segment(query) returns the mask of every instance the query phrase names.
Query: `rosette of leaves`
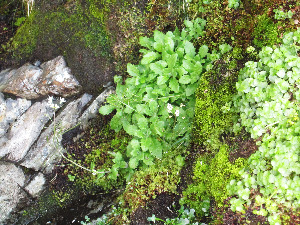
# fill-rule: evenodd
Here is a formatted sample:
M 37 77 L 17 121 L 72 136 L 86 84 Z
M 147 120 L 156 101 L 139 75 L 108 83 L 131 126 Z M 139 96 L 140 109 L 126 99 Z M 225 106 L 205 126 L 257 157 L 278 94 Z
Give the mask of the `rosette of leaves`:
M 130 166 L 128 167 L 135 170 L 138 166 L 147 165 L 152 165 L 156 158 L 162 159 L 164 151 L 168 151 L 188 140 L 192 121 L 194 114 L 195 97 L 194 93 L 198 86 L 198 81 L 202 73 L 211 67 L 211 61 L 218 59 L 218 54 L 214 52 L 209 54 L 207 45 L 201 46 L 197 51 L 193 44 L 192 40 L 203 34 L 203 30 L 206 22 L 202 19 L 197 19 L 194 21 L 185 21 L 186 28 L 181 31 L 177 29 L 173 32 L 168 32 L 165 34 L 159 31 L 154 31 L 154 36 L 149 38 L 145 37 L 140 37 L 140 46 L 145 47 L 139 51 L 144 55 L 138 65 L 127 64 L 127 71 L 130 76 L 123 84 L 121 76 L 115 76 L 114 80 L 116 84 L 116 94 L 112 95 L 107 98 L 107 105 L 102 106 L 99 111 L 102 114 L 108 114 L 115 110 L 117 111 L 111 122 L 111 128 L 118 131 L 122 128 L 133 137 L 127 148 L 127 155 L 122 157 L 123 162 L 120 168 Z M 172 105 L 172 109 L 168 108 L 168 104 Z M 117 165 L 116 167 L 115 175 L 117 175 Z
M 232 180 L 228 188 L 230 194 L 239 196 L 231 200 L 231 209 L 244 212 L 244 204 L 250 205 L 253 199 L 260 210 L 255 211 L 256 214 L 267 216 L 270 224 L 280 224 L 280 213 L 285 208 L 292 210 L 299 210 L 300 204 L 300 164 L 299 159 L 300 137 L 300 123 L 299 116 L 300 108 L 299 104 L 300 96 L 299 84 L 300 78 L 300 57 L 298 56 L 300 40 L 300 28 L 297 31 L 288 33 L 284 35 L 282 45 L 278 47 L 265 47 L 260 51 L 259 56 L 260 60 L 257 62 L 247 62 L 245 68 L 240 72 L 239 80 L 236 85 L 238 93 L 233 102 L 235 107 L 236 111 L 240 113 L 240 118 L 238 122 L 235 126 L 237 132 L 242 125 L 249 132 L 254 139 L 261 138 L 258 151 L 251 156 L 248 161 L 249 165 L 241 173 L 243 180 Z

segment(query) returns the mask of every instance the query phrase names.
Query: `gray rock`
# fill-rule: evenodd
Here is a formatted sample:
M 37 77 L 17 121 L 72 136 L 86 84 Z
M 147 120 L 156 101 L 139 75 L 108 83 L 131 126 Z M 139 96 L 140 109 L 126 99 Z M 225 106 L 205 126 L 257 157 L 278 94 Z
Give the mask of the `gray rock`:
M 89 120 L 96 117 L 98 114 L 99 116 L 99 109 L 101 105 L 110 94 L 115 93 L 115 91 L 113 87 L 108 87 L 110 88 L 105 89 L 93 102 L 85 111 L 80 118 L 79 121 L 81 125 L 82 129 L 86 129 L 89 125 Z
M 38 197 L 41 192 L 43 191 L 44 185 L 46 181 L 44 175 L 42 173 L 38 173 L 33 179 L 25 188 L 28 192 L 30 194 L 34 197 Z
M 49 116 L 53 114 L 53 109 L 49 108 L 46 99 L 42 102 L 37 102 L 33 105 L 14 123 L 13 123 L 11 128 L 8 132 L 7 141 L 0 146 L 0 158 L 8 154 L 8 159 L 15 161 L 20 161 L 25 156 L 32 145 L 40 134 L 45 125 L 49 120 Z
M 30 99 L 35 99 L 43 96 L 50 95 L 57 95 L 65 97 L 71 96 L 80 92 L 81 86 L 72 74 L 70 69 L 66 66 L 66 62 L 62 56 L 58 56 L 58 57 L 50 61 L 44 63 L 39 67 L 28 63 L 16 70 L 5 70 L 0 73 L 0 92 L 9 93 L 23 98 Z
M 4 224 L 4 222 L 8 217 L 11 212 L 15 209 L 21 198 L 25 197 L 23 192 L 19 186 L 23 187 L 25 181 L 25 177 L 21 169 L 17 168 L 15 165 L 11 164 L 0 164 L 0 224 Z
M 11 123 L 12 123 L 22 115 L 31 105 L 31 101 L 29 101 L 25 99 L 18 98 L 17 100 L 10 99 L 10 98 L 5 101 L 5 100 L 2 93 L 0 93 L 0 137 L 2 137 L 7 131 Z
M 22 165 L 28 168 L 31 168 L 37 171 L 40 170 L 44 170 L 45 173 L 51 173 L 55 163 L 59 162 L 62 157 L 62 155 L 65 151 L 61 145 L 61 141 L 63 133 L 74 127 L 78 124 L 78 120 L 80 113 L 86 105 L 91 100 L 92 96 L 85 93 L 82 97 L 68 104 L 62 112 L 56 117 L 54 122 L 42 133 L 37 142 L 35 146 L 30 150 L 28 154 L 25 158 L 21 165 Z

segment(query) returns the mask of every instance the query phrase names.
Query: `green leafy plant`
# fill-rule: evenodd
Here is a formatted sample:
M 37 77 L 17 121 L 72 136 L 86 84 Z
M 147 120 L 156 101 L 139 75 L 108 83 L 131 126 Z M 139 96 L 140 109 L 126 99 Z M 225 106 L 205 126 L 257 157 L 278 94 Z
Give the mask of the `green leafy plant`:
M 290 19 L 290 17 L 291 19 L 294 13 L 290 10 L 286 12 L 283 11 L 283 9 L 274 9 L 273 11 L 275 14 L 275 16 L 274 16 L 276 20 L 284 20 L 288 18 Z
M 148 221 L 151 222 L 161 221 L 165 223 L 163 224 L 174 225 L 185 225 L 189 224 L 194 225 L 198 225 L 198 222 L 195 222 L 195 210 L 193 209 L 186 209 L 182 206 L 178 212 L 179 214 L 177 218 L 170 219 L 168 218 L 165 220 L 158 218 L 153 214 L 152 216 L 147 218 Z M 203 223 L 201 223 L 201 225 L 206 225 Z
M 240 0 L 228 0 L 228 7 L 231 8 L 237 9 L 239 7 L 240 3 L 239 4 Z
M 26 19 L 26 17 L 21 17 L 17 18 L 16 22 L 13 24 L 18 27 L 22 25 L 20 24 L 24 24 L 23 23 Z
M 155 159 L 161 159 L 164 153 L 188 141 L 190 134 L 190 127 L 194 114 L 195 97 L 194 93 L 197 87 L 200 76 L 203 72 L 211 68 L 211 62 L 218 59 L 219 55 L 215 52 L 211 53 L 208 52 L 208 47 L 204 45 L 200 47 L 198 52 L 191 41 L 204 33 L 205 20 L 197 19 L 194 21 L 185 21 L 186 28 L 181 31 L 177 29 L 173 32 L 168 32 L 165 34 L 159 31 L 154 31 L 154 37 L 140 37 L 140 43 L 145 49 L 140 50 L 143 56 L 139 65 L 127 64 L 127 71 L 130 76 L 123 85 L 121 76 L 115 76 L 114 80 L 117 85 L 116 90 L 116 94 L 112 95 L 107 98 L 107 105 L 102 106 L 99 110 L 100 113 L 106 115 L 116 109 L 116 113 L 111 122 L 111 128 L 117 131 L 123 128 L 127 133 L 133 137 L 127 148 L 127 155 L 116 155 L 116 163 L 114 168 L 116 176 L 118 170 L 127 167 L 131 168 L 132 170 L 144 165 L 148 166 L 153 164 Z
M 233 211 L 245 212 L 245 205 L 250 205 L 253 200 L 260 209 L 253 212 L 259 215 L 267 216 L 270 224 L 280 224 L 280 214 L 283 208 L 287 208 L 293 210 L 299 209 L 300 203 L 299 189 L 300 185 L 299 140 L 300 132 L 299 128 L 300 124 L 299 117 L 300 108 L 299 104 L 300 96 L 299 84 L 300 76 L 300 71 L 299 67 L 300 57 L 298 56 L 300 40 L 300 29 L 294 32 L 286 33 L 283 38 L 283 43 L 278 47 L 264 47 L 257 56 L 261 59 L 257 62 L 250 61 L 246 63 L 245 67 L 240 73 L 239 80 L 236 85 L 238 92 L 233 101 L 235 110 L 240 113 L 240 120 L 235 124 L 234 129 L 238 132 L 243 126 L 251 135 L 255 139 L 261 138 L 261 141 L 256 141 L 259 148 L 248 160 L 249 166 L 241 171 L 242 180 L 232 180 L 228 186 L 228 190 L 231 195 L 237 195 L 238 197 L 231 200 L 231 207 Z

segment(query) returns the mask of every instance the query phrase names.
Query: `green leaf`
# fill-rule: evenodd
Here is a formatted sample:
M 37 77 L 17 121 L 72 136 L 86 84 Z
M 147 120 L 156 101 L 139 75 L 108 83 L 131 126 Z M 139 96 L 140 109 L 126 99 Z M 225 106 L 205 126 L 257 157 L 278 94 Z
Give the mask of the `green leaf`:
M 187 55 L 193 58 L 195 55 L 195 48 L 193 44 L 191 42 L 187 41 L 186 40 L 184 47 L 185 51 Z
M 178 57 L 178 54 L 174 53 L 176 54 L 168 55 L 167 59 L 166 57 L 166 62 L 168 63 L 168 67 L 172 69 L 173 68 L 175 67 Z
M 189 21 L 190 20 L 185 20 L 184 23 L 185 26 L 191 29 L 193 28 L 193 22 Z
M 157 62 L 153 63 L 150 64 L 150 68 L 155 74 L 162 75 L 163 73 L 164 67 L 160 64 Z
M 163 85 L 164 84 L 168 81 L 169 77 L 165 76 L 159 76 L 157 80 L 157 84 L 159 85 Z
M 150 100 L 149 103 L 149 107 L 151 115 L 153 115 L 157 113 L 158 109 L 158 107 L 159 107 L 157 102 L 154 100 Z
M 157 134 L 160 136 L 163 136 L 164 134 L 165 128 L 164 130 L 165 122 L 163 121 L 156 121 L 152 123 L 151 126 L 152 130 Z
M 135 136 L 138 130 L 138 127 L 136 125 L 126 124 L 127 123 L 123 124 L 124 130 L 130 135 Z
M 120 117 L 116 115 L 111 119 L 110 124 L 111 128 L 117 132 L 121 130 L 122 126 L 122 123 L 120 121 Z
M 170 89 L 176 93 L 179 93 L 179 84 L 177 80 L 178 79 L 172 78 L 171 77 L 169 84 Z
M 109 104 L 107 105 L 102 106 L 99 110 L 99 113 L 103 115 L 107 115 L 111 113 L 115 108 L 115 106 Z
M 186 94 L 186 96 L 190 96 L 193 95 L 198 87 L 198 85 L 196 82 L 195 84 L 189 85 L 187 86 L 185 90 Z
M 149 149 L 150 153 L 154 156 L 160 159 L 162 158 L 162 146 L 160 142 L 156 139 L 152 139 L 153 141 L 153 142 Z
M 137 67 L 135 65 L 128 63 L 127 66 L 127 71 L 129 75 L 135 77 L 135 76 L 139 76 L 139 71 Z
M 149 52 L 147 53 L 143 56 L 143 57 L 141 61 L 141 64 L 146 65 L 150 63 L 160 57 L 160 54 L 159 54 L 155 52 Z
M 129 144 L 131 145 L 132 149 L 140 149 L 140 144 L 139 140 L 135 139 L 132 139 Z
M 170 53 L 172 53 L 174 50 L 174 44 L 175 46 L 173 39 L 170 37 L 166 36 L 164 40 L 164 42 L 165 46 L 164 46 L 166 51 Z
M 181 78 L 179 79 L 179 83 L 184 84 L 188 84 L 192 81 L 191 80 L 190 76 L 186 75 L 185 75 L 181 76 Z
M 148 127 L 148 121 L 144 115 L 140 114 L 139 113 L 136 117 L 137 119 L 137 123 L 140 129 L 147 129 Z
M 130 157 L 129 163 L 129 167 L 133 169 L 136 169 L 138 167 L 139 161 L 137 158 L 133 157 L 131 159 Z
M 153 43 L 153 39 L 151 42 L 150 38 L 146 37 L 140 37 L 139 40 L 140 45 L 149 49 L 151 49 Z
M 223 44 L 219 46 L 219 48 L 222 54 L 229 52 L 232 48 L 229 44 Z
M 202 59 L 203 58 L 206 56 L 207 56 L 208 50 L 208 46 L 204 45 L 202 45 L 199 49 L 199 53 L 198 53 Z

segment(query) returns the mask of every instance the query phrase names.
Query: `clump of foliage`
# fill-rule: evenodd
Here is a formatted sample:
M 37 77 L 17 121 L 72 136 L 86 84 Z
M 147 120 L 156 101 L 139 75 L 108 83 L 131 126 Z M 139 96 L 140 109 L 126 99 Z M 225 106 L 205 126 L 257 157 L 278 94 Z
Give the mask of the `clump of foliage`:
M 230 162 L 228 158 L 228 146 L 222 145 L 218 153 L 212 158 L 208 155 L 203 155 L 198 158 L 195 165 L 194 170 L 194 182 L 188 186 L 188 187 L 183 193 L 184 198 L 181 201 L 182 204 L 187 204 L 191 208 L 195 209 L 197 214 L 200 216 L 208 216 L 209 214 L 210 201 L 214 199 L 219 206 L 222 205 L 223 201 L 229 196 L 226 186 L 232 179 L 236 179 L 240 178 L 239 173 L 240 169 L 244 167 L 244 160 L 240 158 L 233 163 Z
M 110 113 L 116 109 L 117 111 L 110 123 L 112 128 L 116 131 L 123 129 L 133 137 L 127 148 L 127 153 L 123 156 L 124 164 L 119 169 L 115 167 L 112 172 L 116 177 L 119 170 L 128 166 L 132 171 L 140 166 L 148 166 L 153 165 L 155 159 L 161 159 L 163 154 L 188 141 L 190 134 L 190 124 L 193 118 L 194 112 L 195 97 L 194 93 L 197 88 L 199 79 L 201 73 L 211 68 L 211 62 L 219 57 L 216 52 L 208 53 L 208 47 L 203 44 L 196 53 L 196 49 L 191 41 L 203 34 L 203 29 L 206 21 L 198 18 L 194 21 L 185 21 L 186 28 L 181 31 L 177 29 L 173 32 L 162 33 L 158 31 L 154 31 L 154 37 L 148 38 L 143 36 L 140 40 L 140 44 L 146 48 L 140 50 L 143 56 L 139 65 L 127 64 L 127 72 L 131 77 L 127 78 L 123 85 L 121 76 L 115 76 L 116 90 L 116 94 L 108 97 L 107 100 L 108 104 L 100 108 L 99 112 L 105 115 Z
M 177 186 L 180 181 L 180 171 L 184 165 L 184 158 L 179 155 L 172 155 L 168 154 L 164 161 L 159 162 L 160 166 L 158 168 L 157 164 L 151 166 L 145 169 L 136 172 L 126 187 L 126 189 L 121 197 L 122 201 L 126 207 L 133 211 L 141 206 L 144 207 L 149 199 L 155 199 L 157 195 L 167 192 L 177 194 Z
M 276 14 L 274 16 L 276 20 L 284 20 L 288 18 L 291 19 L 294 13 L 290 10 L 286 12 L 283 11 L 283 9 L 275 9 L 272 11 Z
M 122 185 L 124 180 L 124 174 L 120 173 L 118 177 L 114 179 L 111 179 L 111 174 L 106 172 L 115 164 L 117 164 L 118 157 L 112 157 L 126 152 L 126 148 L 130 139 L 123 131 L 116 133 L 110 129 L 108 124 L 100 129 L 95 125 L 89 129 L 89 133 L 82 137 L 76 144 L 78 150 L 74 151 L 80 151 L 86 153 L 82 156 L 78 156 L 74 153 L 68 155 L 68 158 L 82 167 L 77 166 L 72 163 L 64 167 L 64 173 L 68 175 L 69 180 L 73 182 L 77 186 L 83 188 L 91 193 L 98 190 L 99 186 L 103 190 L 110 190 L 114 187 L 115 188 Z M 82 168 L 83 167 L 89 169 L 89 171 Z M 126 173 L 126 170 L 122 171 Z
M 157 218 L 154 214 L 146 220 L 150 221 L 148 222 L 152 222 L 161 221 L 165 223 L 163 224 L 174 225 L 185 225 L 189 224 L 194 225 L 198 225 L 198 222 L 195 222 L 195 210 L 193 209 L 186 209 L 182 206 L 178 211 L 178 215 L 179 214 L 177 218 L 163 220 L 159 218 Z M 204 225 L 203 223 L 200 225 Z
M 294 32 L 286 33 L 283 38 L 283 43 L 278 47 L 263 47 L 258 56 L 260 60 L 257 62 L 250 61 L 246 63 L 245 68 L 240 72 L 239 79 L 236 85 L 238 92 L 233 101 L 235 110 L 240 113 L 240 118 L 234 127 L 237 132 L 243 126 L 251 135 L 255 139 L 262 138 L 257 143 L 259 149 L 248 160 L 248 165 L 241 173 L 242 180 L 236 179 L 232 180 L 228 186 L 228 190 L 231 195 L 238 195 L 231 200 L 231 210 L 236 211 L 244 212 L 246 205 L 250 205 L 253 200 L 260 209 L 253 212 L 259 215 L 267 216 L 270 224 L 280 224 L 280 212 L 285 208 L 292 210 L 299 210 L 300 203 L 299 186 L 300 188 L 299 139 L 300 132 L 299 127 L 299 102 L 300 94 L 299 87 L 300 71 L 299 67 L 300 59 L 298 55 L 300 40 L 300 29 Z

